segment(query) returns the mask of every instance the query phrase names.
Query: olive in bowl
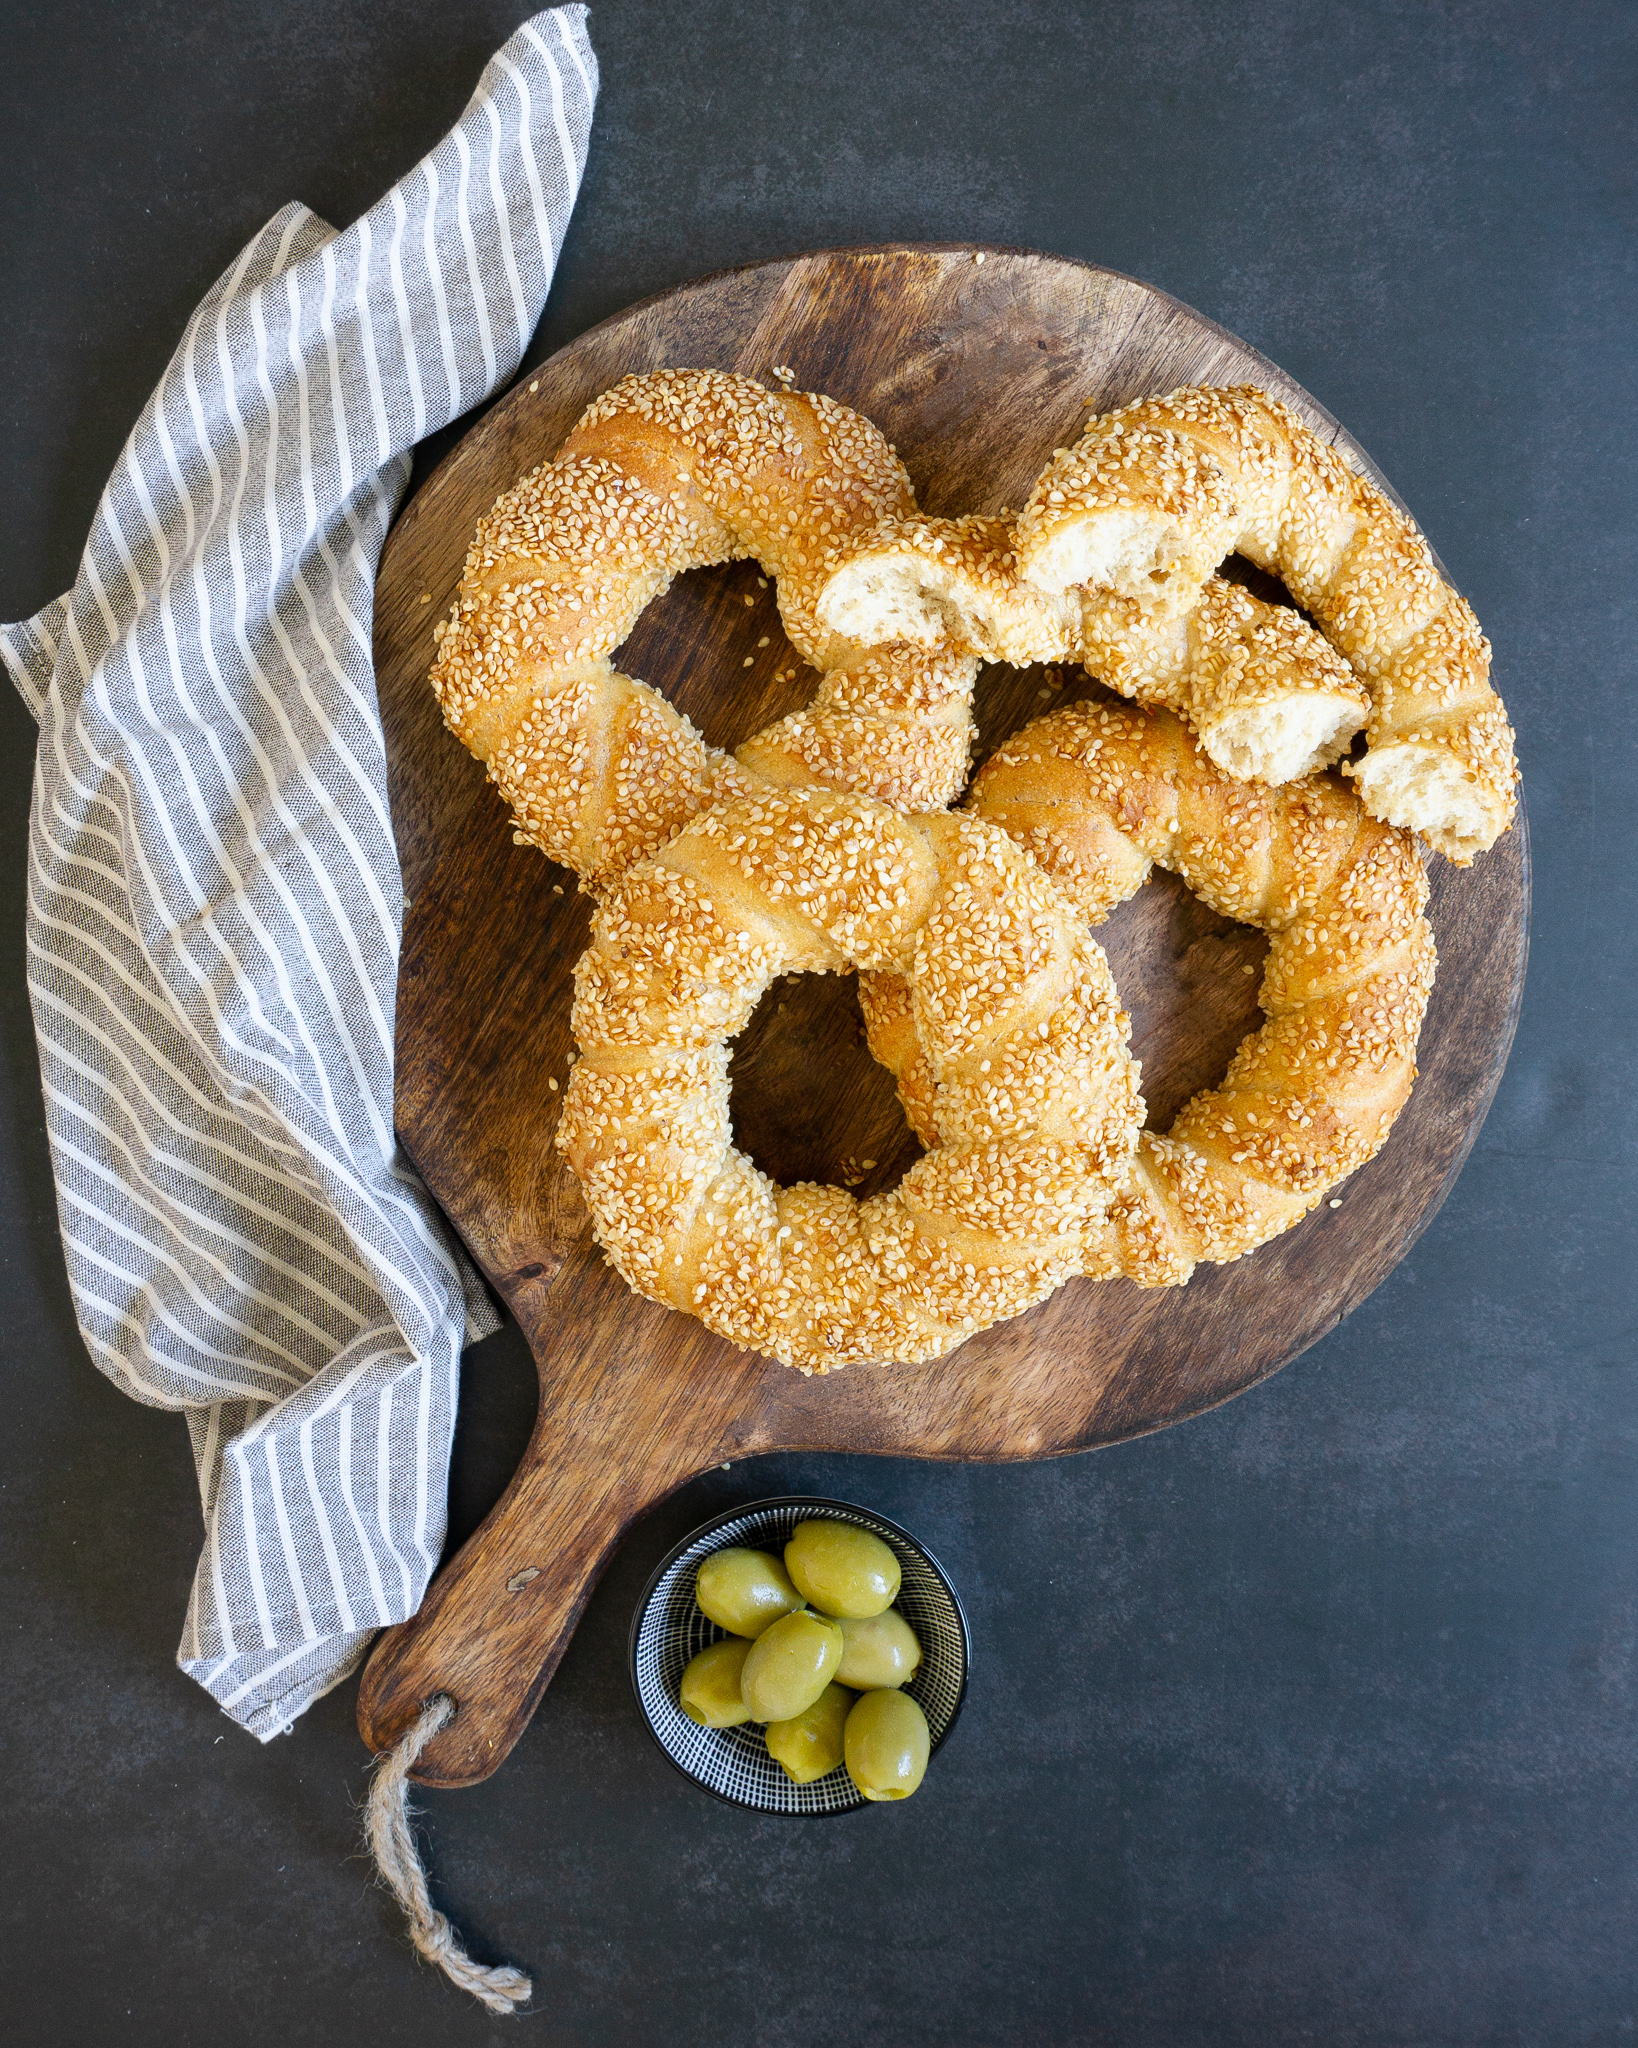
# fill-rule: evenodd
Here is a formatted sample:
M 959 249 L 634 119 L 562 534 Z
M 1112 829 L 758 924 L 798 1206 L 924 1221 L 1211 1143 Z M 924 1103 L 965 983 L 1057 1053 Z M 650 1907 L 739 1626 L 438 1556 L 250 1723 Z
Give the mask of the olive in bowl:
M 765 1733 L 768 1751 L 794 1785 L 807 1785 L 834 1771 L 844 1758 L 844 1728 L 856 1695 L 836 1683 L 828 1683 L 821 1694 L 798 1716 L 768 1724 Z
M 842 1658 L 843 1637 L 837 1620 L 801 1608 L 775 1622 L 751 1644 L 741 1674 L 742 1697 L 750 1719 L 764 1723 L 787 1720 L 804 1712 L 817 1699 L 833 1678 Z
M 878 1690 L 862 1694 L 848 1714 L 844 1730 L 844 1758 L 849 1778 L 865 1799 L 874 1802 L 896 1801 L 911 1796 L 923 1782 L 931 1743 L 926 1719 L 913 1699 L 900 1690 Z
M 695 1598 L 707 1617 L 732 1635 L 755 1639 L 777 1620 L 802 1606 L 805 1597 L 796 1590 L 780 1560 L 766 1551 L 735 1545 L 710 1554 L 701 1562 L 696 1575 Z
M 902 1568 L 889 1544 L 865 1528 L 833 1518 L 814 1518 L 799 1522 L 784 1554 L 785 1568 L 802 1597 L 821 1612 L 840 1618 L 866 1618 L 880 1614 L 892 1605 L 902 1582 Z
M 701 1727 L 723 1728 L 736 1726 L 752 1718 L 743 1698 L 743 1668 L 752 1644 L 732 1636 L 720 1639 L 698 1652 L 683 1671 L 679 1685 L 679 1703 L 684 1714 Z
M 923 1659 L 922 1645 L 899 1611 L 891 1609 L 879 1615 L 841 1620 L 843 1651 L 836 1675 L 838 1682 L 860 1691 L 900 1687 L 913 1678 Z

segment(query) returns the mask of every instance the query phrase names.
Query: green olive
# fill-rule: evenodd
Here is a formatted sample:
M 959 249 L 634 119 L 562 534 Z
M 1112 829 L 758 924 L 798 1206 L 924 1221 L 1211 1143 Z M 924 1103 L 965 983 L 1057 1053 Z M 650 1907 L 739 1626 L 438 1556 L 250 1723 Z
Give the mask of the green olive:
M 771 1624 L 750 1646 L 742 1673 L 743 1698 L 751 1719 L 761 1722 L 787 1721 L 798 1716 L 814 1703 L 834 1676 L 842 1653 L 842 1636 L 838 1622 L 803 1608 Z
M 837 1684 L 829 1682 L 822 1693 L 799 1715 L 767 1725 L 766 1734 L 767 1749 L 794 1784 L 808 1784 L 834 1770 L 843 1758 L 844 1726 L 855 1695 Z
M 899 1690 L 877 1690 L 863 1693 L 849 1713 L 844 1729 L 844 1756 L 848 1774 L 859 1791 L 871 1802 L 905 1799 L 918 1789 L 925 1773 L 929 1752 L 929 1730 L 921 1710 L 914 1700 Z
M 711 1554 L 699 1565 L 696 1576 L 696 1601 L 710 1620 L 735 1635 L 755 1639 L 773 1622 L 804 1604 L 779 1560 L 769 1553 L 735 1545 Z
M 697 1724 L 708 1728 L 722 1728 L 738 1725 L 751 1718 L 742 1696 L 742 1672 L 751 1645 L 735 1636 L 714 1642 L 691 1659 L 680 1678 L 680 1709 Z
M 842 1619 L 843 1653 L 837 1674 L 839 1682 L 863 1690 L 900 1687 L 914 1675 L 922 1660 L 922 1646 L 899 1611 L 892 1609 L 876 1616 Z
M 887 1544 L 864 1528 L 834 1520 L 817 1519 L 799 1523 L 784 1552 L 785 1566 L 798 1590 L 813 1607 L 836 1617 L 863 1618 L 880 1614 L 892 1604 L 900 1589 L 901 1573 L 897 1558 Z

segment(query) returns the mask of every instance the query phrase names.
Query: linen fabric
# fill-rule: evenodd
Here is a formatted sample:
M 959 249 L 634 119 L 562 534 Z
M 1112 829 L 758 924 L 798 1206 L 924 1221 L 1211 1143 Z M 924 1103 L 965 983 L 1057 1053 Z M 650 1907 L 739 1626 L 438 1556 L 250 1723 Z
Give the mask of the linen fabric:
M 542 308 L 585 161 L 598 75 L 581 5 L 537 13 L 493 57 L 460 121 L 431 154 L 344 234 L 294 203 L 275 214 L 206 297 L 129 439 L 101 500 L 73 589 L 29 622 L 0 628 L 0 654 L 40 725 L 28 869 L 28 969 L 68 1273 L 81 1330 L 98 1366 L 138 1400 L 186 1415 L 207 1525 L 178 1660 L 246 1729 L 267 1740 L 355 1667 L 373 1631 L 413 1614 L 440 1555 L 461 1345 L 497 1321 L 484 1289 L 394 1140 L 394 1006 L 403 906 L 371 658 L 374 572 L 419 439 L 489 395 L 516 370 Z

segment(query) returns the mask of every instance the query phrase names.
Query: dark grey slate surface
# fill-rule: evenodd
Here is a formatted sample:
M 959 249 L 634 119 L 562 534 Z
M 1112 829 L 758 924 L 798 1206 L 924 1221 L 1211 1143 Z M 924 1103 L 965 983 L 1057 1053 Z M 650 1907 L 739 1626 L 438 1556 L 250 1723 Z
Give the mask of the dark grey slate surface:
M 968 235 L 1094 259 L 1150 279 L 1264 348 L 1346 421 L 1408 499 L 1493 636 L 1528 778 L 1537 878 L 1533 966 L 1513 1065 L 1457 1190 L 1405 1265 L 1344 1327 L 1273 1382 L 1205 1420 L 1092 1458 L 1007 1470 L 781 1457 L 712 1475 L 653 1518 L 623 1548 L 523 1745 L 486 1787 L 425 1798 L 439 1892 L 484 1949 L 535 1969 L 543 2014 L 510 2032 L 566 2048 L 859 2048 L 884 2036 L 920 2048 L 1607 2044 L 1638 2033 L 1635 1067 L 1634 61 L 1638 14 L 1623 4 L 1067 4 L 604 4 L 592 16 L 606 83 L 586 186 L 535 356 L 640 295 L 719 265 L 826 243 Z M 87 1363 L 61 1273 L 21 961 L 24 830 L 33 728 L 0 700 L 0 1286 L 4 1856 L 0 2032 L 16 2043 L 472 2043 L 509 2034 L 418 1968 L 354 1848 L 363 1763 L 346 1687 L 265 1752 L 234 1731 L 170 1665 L 200 1527 L 182 1425 L 127 1403 Z M 18 617 L 67 585 L 99 486 L 194 301 L 263 218 L 290 196 L 347 220 L 435 139 L 522 8 L 489 0 L 10 5 L 0 11 L 6 177 L 0 303 L 0 616 Z M 957 1738 L 913 1806 L 808 1828 L 730 1813 L 677 1781 L 637 1725 L 622 1665 L 631 1601 L 673 1536 L 733 1498 L 799 1487 L 866 1500 L 918 1530 L 956 1574 L 976 1629 L 973 1694 Z M 455 1496 L 464 1531 L 504 1480 L 533 1406 L 522 1344 L 508 1331 L 470 1355 Z

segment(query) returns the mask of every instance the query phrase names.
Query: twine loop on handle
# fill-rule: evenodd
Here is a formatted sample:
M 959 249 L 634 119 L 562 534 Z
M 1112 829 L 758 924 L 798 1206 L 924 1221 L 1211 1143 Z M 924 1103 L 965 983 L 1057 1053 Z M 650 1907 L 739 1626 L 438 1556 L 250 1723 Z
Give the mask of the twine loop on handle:
M 456 1701 L 441 1692 L 426 1700 L 416 1720 L 394 1748 L 377 1758 L 366 1807 L 365 1836 L 377 1869 L 403 1908 L 415 1949 L 457 1985 L 499 2016 L 513 2013 L 529 1999 L 533 1987 L 529 1975 L 511 1965 L 483 1966 L 469 1957 L 449 1919 L 433 1906 L 413 1829 L 414 1814 L 408 1799 L 409 1775 L 429 1741 L 456 1716 Z

